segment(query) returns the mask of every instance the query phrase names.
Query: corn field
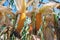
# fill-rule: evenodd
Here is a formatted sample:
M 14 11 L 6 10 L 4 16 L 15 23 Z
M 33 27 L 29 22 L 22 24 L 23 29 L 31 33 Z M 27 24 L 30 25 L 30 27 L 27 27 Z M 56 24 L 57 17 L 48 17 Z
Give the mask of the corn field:
M 60 1 L 58 0 L 0 0 L 0 40 L 60 40 Z

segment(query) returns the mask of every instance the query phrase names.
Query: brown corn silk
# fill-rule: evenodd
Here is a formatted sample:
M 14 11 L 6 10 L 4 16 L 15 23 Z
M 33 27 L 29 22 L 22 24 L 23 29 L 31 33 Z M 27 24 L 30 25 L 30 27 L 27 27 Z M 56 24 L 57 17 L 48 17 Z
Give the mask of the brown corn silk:
M 20 13 L 21 13 L 18 21 L 18 25 L 16 30 L 18 31 L 16 32 L 20 32 L 24 25 L 24 21 L 26 20 L 26 13 L 25 15 L 26 8 L 25 1 L 23 0 L 19 0 L 17 1 L 21 1 L 21 8 Z
M 41 17 L 42 14 L 41 13 L 37 13 L 36 16 L 36 30 L 39 30 L 40 27 L 42 22 L 42 15 Z
M 48 14 L 49 12 L 48 13 L 44 10 L 46 9 L 48 12 L 49 9 L 50 7 L 43 7 L 39 10 L 40 12 L 36 14 L 36 30 L 40 30 L 39 29 L 42 23 L 42 15 L 46 13 Z M 47 9 L 45 8 L 49 8 Z M 51 13 L 51 10 L 50 11 Z

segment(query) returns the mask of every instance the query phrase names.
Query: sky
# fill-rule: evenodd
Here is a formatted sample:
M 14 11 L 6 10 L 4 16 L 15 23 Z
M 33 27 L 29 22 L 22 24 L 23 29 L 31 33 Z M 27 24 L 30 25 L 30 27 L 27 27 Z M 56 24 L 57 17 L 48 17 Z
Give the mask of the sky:
M 17 10 L 15 5 L 11 5 L 13 6 L 11 7 L 13 12 L 15 13 Z M 6 0 L 6 2 L 2 5 L 4 6 L 8 6 L 9 4 L 8 0 Z M 34 7 L 30 6 L 28 8 L 29 11 L 32 11 L 32 8 Z M 60 10 L 55 8 L 56 11 L 54 12 L 58 13 Z M 50 2 L 47 0 L 43 0 L 44 3 Z M 39 8 L 43 6 L 41 5 L 37 7 L 39 7 Z M 55 0 L 58 1 L 60 2 L 60 0 Z

